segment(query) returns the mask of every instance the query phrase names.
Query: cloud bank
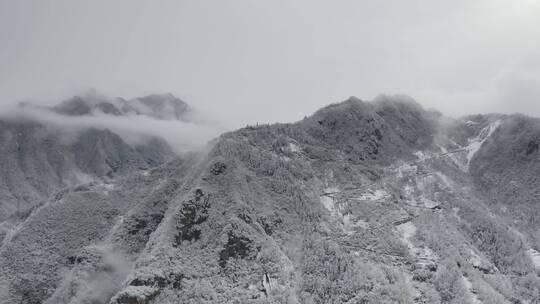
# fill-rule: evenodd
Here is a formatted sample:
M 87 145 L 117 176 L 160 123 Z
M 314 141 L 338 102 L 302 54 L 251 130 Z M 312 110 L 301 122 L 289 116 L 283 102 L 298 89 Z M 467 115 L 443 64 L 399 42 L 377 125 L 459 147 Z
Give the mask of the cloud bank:
M 59 129 L 67 134 L 88 128 L 103 129 L 107 129 L 117 134 L 130 145 L 137 145 L 142 144 L 152 137 L 158 137 L 166 140 L 177 153 L 182 153 L 190 151 L 204 149 L 209 141 L 223 132 L 223 129 L 217 123 L 213 124 L 201 118 L 188 122 L 177 120 L 163 120 L 143 115 L 114 116 L 101 113 L 95 113 L 90 116 L 73 116 L 58 114 L 46 108 L 31 107 L 12 107 L 0 114 L 0 118 L 14 121 L 29 120 L 38 122 L 44 124 L 47 128 Z
M 0 41 L 10 41 L 2 45 L 0 54 L 0 104 L 27 98 L 51 99 L 85 87 L 97 87 L 109 96 L 141 96 L 152 92 L 167 91 L 183 98 L 202 111 L 222 118 L 232 128 L 257 123 L 295 121 L 323 106 L 353 95 L 369 101 L 379 94 L 407 94 L 424 105 L 455 116 L 480 112 L 522 112 L 540 116 L 539 69 L 540 49 L 540 2 L 536 0 L 420 0 L 342 1 L 334 2 L 314 0 L 282 1 L 165 1 L 158 4 L 140 0 L 94 1 L 83 4 L 72 1 L 58 1 L 52 11 L 47 1 L 25 1 L 4 1 L 0 3 Z

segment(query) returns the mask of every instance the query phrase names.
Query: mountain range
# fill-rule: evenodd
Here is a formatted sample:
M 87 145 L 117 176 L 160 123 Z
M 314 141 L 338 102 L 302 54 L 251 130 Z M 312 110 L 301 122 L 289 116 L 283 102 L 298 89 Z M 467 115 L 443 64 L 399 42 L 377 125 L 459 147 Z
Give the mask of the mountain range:
M 131 141 L 111 129 L 88 126 L 71 129 L 21 115 L 0 118 L 0 303 L 395 303 L 540 303 L 540 178 L 540 119 L 520 115 L 486 114 L 452 118 L 424 108 L 407 96 L 381 96 L 370 102 L 353 97 L 343 102 L 331 104 L 298 122 L 251 126 L 217 136 L 203 149 L 178 153 L 165 138 L 145 135 L 145 140 Z M 21 104 L 21 111 L 36 109 L 64 117 L 123 117 L 142 116 L 158 120 L 189 121 L 190 106 L 172 95 L 164 94 L 126 100 L 101 97 L 75 97 L 50 108 Z

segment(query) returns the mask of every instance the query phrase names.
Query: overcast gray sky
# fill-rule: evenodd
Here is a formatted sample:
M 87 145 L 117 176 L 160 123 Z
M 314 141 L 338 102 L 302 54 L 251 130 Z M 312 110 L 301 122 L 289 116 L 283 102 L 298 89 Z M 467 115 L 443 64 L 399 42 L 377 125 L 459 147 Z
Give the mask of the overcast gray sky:
M 256 122 L 294 121 L 329 103 L 339 101 L 353 95 L 363 99 L 371 99 L 381 93 L 410 95 L 427 107 L 436 108 L 448 115 L 482 112 L 520 112 L 540 116 L 540 0 L 471 0 L 275 1 L 223 1 L 119 1 L 34 1 L 0 0 L 0 104 L 31 98 L 49 102 L 93 87 L 107 95 L 129 97 L 150 93 L 171 92 L 198 108 L 222 119 L 234 127 Z

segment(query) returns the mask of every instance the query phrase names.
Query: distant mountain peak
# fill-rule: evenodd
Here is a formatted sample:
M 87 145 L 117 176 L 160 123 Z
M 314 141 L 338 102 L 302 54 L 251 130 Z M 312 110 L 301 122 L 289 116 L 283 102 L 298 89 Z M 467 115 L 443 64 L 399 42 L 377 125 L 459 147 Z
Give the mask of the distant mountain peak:
M 132 99 L 125 102 L 123 110 L 134 111 L 138 114 L 148 115 L 160 119 L 170 119 L 183 120 L 185 119 L 185 115 L 190 109 L 187 103 L 170 93 L 164 94 L 153 94 L 142 97 Z
M 89 116 L 97 113 L 116 116 L 143 115 L 158 119 L 169 120 L 186 120 L 186 115 L 190 108 L 187 103 L 170 93 L 160 94 L 153 94 L 128 100 L 121 98 L 108 98 L 102 95 L 95 93 L 79 96 L 75 96 L 60 103 L 52 108 L 53 111 L 63 115 L 78 116 Z

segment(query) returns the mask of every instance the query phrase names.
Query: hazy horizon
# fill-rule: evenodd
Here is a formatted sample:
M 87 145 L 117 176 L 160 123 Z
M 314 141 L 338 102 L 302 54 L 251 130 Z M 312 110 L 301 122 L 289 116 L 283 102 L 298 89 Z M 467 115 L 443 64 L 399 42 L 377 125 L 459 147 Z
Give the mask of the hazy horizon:
M 26 100 L 50 104 L 93 88 L 108 96 L 129 98 L 147 94 L 171 92 L 202 112 L 218 118 L 232 128 L 255 123 L 295 121 L 328 104 L 344 100 L 353 95 L 368 101 L 380 94 L 404 94 L 412 97 L 427 108 L 434 108 L 449 116 L 493 112 L 511 113 L 518 112 L 540 117 L 540 40 L 540 2 L 528 0 L 508 1 L 461 1 L 376 1 L 344 1 L 330 4 L 323 1 L 275 1 L 269 2 L 233 1 L 164 1 L 159 4 L 141 1 L 52 1 L 0 1 L 0 41 L 4 42 L 0 54 L 0 106 Z

